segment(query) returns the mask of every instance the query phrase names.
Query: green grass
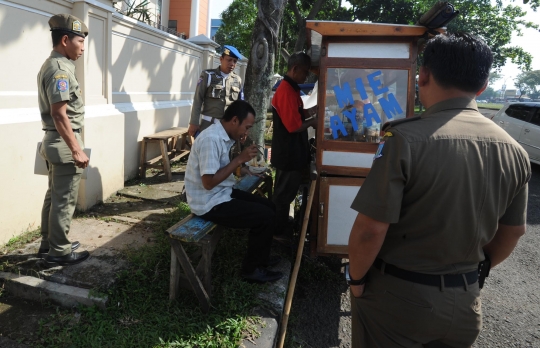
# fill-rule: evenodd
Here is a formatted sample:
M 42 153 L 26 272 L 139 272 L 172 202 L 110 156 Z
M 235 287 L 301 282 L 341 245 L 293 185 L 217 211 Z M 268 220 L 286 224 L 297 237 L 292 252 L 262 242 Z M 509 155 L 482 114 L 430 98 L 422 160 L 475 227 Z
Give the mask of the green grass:
M 101 310 L 95 307 L 72 310 L 60 310 L 49 320 L 40 323 L 39 342 L 32 342 L 34 347 L 209 347 L 221 348 L 238 346 L 242 338 L 256 336 L 260 328 L 259 318 L 250 313 L 254 307 L 261 305 L 256 295 L 260 290 L 260 286 L 243 282 L 238 274 L 246 245 L 247 233 L 236 230 L 228 230 L 218 245 L 213 261 L 213 309 L 207 314 L 201 312 L 197 298 L 191 291 L 182 290 L 177 301 L 168 301 L 169 283 L 170 245 L 164 231 L 189 213 L 189 207 L 183 202 L 166 217 L 155 230 L 156 244 L 127 252 L 125 256 L 130 262 L 130 269 L 120 272 L 115 287 L 106 291 L 109 298 L 107 310 Z
M 41 232 L 40 228 L 33 230 L 29 230 L 17 236 L 11 238 L 4 246 L 0 248 L 0 252 L 6 254 L 14 250 L 19 249 L 41 237 Z
M 495 103 L 479 103 L 477 107 L 490 109 L 497 110 L 501 109 L 504 105 L 505 104 Z

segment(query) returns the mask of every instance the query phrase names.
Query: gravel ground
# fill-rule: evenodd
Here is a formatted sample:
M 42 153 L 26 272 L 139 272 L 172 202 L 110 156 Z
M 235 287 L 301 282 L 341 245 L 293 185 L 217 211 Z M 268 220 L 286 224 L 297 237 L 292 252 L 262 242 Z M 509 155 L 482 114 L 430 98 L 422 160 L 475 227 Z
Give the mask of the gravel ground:
M 538 277 L 540 266 L 540 166 L 532 164 L 533 174 L 529 187 L 528 226 L 526 235 L 521 239 L 511 256 L 491 272 L 482 291 L 482 299 L 484 319 L 483 329 L 473 348 L 540 347 L 540 281 Z M 287 347 L 318 348 L 336 347 L 343 348 L 350 347 L 350 304 L 346 284 L 341 274 L 341 259 L 322 257 L 311 259 L 304 257 L 291 310 L 291 318 L 289 322 Z

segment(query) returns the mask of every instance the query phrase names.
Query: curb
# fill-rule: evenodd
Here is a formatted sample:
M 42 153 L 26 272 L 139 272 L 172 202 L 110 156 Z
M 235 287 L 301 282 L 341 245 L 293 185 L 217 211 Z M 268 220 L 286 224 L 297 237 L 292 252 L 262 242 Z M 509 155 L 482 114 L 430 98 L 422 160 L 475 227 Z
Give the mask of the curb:
M 95 297 L 90 294 L 90 290 L 57 283 L 29 276 L 20 276 L 16 274 L 5 272 L 0 272 L 0 281 L 3 281 L 6 289 L 7 290 L 18 297 L 35 301 L 40 301 L 49 300 L 61 306 L 70 308 L 75 306 L 82 305 L 90 307 L 95 305 L 101 309 L 105 309 L 108 298 L 107 296 L 99 297 Z

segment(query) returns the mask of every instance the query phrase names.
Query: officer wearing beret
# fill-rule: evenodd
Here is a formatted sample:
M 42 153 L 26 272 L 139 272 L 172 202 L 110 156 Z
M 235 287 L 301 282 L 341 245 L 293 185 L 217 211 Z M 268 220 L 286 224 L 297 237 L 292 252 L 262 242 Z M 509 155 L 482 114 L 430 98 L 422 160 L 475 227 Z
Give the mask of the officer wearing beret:
M 80 88 L 75 75 L 74 61 L 81 57 L 84 51 L 85 38 L 88 34 L 88 28 L 80 19 L 69 14 L 59 14 L 50 18 L 49 23 L 52 38 L 53 50 L 42 66 L 37 76 L 38 92 L 38 100 L 42 121 L 42 125 L 45 132 L 40 150 L 41 155 L 45 158 L 49 170 L 47 190 L 42 211 L 41 226 L 42 239 L 39 252 L 49 266 L 60 265 L 72 265 L 86 260 L 89 256 L 88 251 L 74 252 L 79 246 L 79 242 L 70 242 L 67 237 L 76 205 L 80 180 L 84 168 L 88 167 L 89 159 L 83 151 L 84 147 L 80 134 L 84 123 L 84 105 Z
M 426 110 L 421 116 L 392 122 L 383 127 L 385 134 L 375 155 L 371 170 L 351 206 L 358 214 L 349 238 L 350 280 L 353 348 L 390 347 L 426 348 L 445 347 L 471 347 L 480 332 L 482 321 L 479 275 L 479 264 L 491 259 L 491 265 L 496 266 L 508 257 L 525 231 L 529 180 L 532 174 L 528 156 L 524 149 L 501 128 L 479 113 L 475 98 L 486 89 L 493 58 L 492 52 L 484 41 L 469 34 L 446 35 L 438 35 L 426 43 L 418 80 L 420 99 Z
M 202 131 L 214 123 L 219 121 L 222 117 L 227 107 L 234 101 L 239 99 L 243 100 L 242 79 L 234 72 L 238 59 L 244 58 L 234 46 L 224 45 L 224 49 L 220 59 L 220 66 L 215 69 L 207 69 L 202 72 L 197 83 L 188 131 L 190 136 L 196 136 L 198 132 Z

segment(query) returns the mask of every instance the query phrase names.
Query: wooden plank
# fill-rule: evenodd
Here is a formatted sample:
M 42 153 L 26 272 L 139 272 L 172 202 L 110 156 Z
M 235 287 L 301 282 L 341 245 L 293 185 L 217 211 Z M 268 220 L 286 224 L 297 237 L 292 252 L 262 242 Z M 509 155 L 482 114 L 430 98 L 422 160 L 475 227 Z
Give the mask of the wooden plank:
M 202 257 L 200 263 L 202 266 L 202 271 L 203 277 L 202 281 L 206 291 L 211 298 L 212 288 L 211 262 L 212 258 L 212 250 L 210 240 L 209 243 L 202 247 Z
M 172 162 L 177 161 L 182 158 L 188 155 L 189 155 L 190 151 L 188 150 L 182 150 L 179 154 L 175 154 L 177 153 L 176 149 L 168 152 L 169 161 Z M 159 167 L 158 163 L 162 160 L 162 156 L 160 155 L 158 156 L 153 158 L 147 161 L 146 162 L 146 167 L 150 167 L 154 166 L 155 167 Z
M 145 140 L 143 139 L 141 146 L 140 163 L 140 177 L 141 179 L 145 179 L 146 177 L 146 170 L 145 166 L 146 158 L 146 153 L 147 145 Z
M 167 230 L 171 238 L 187 242 L 197 242 L 203 238 L 207 234 L 214 229 L 217 225 L 214 223 L 201 218 L 195 215 L 190 215 L 190 220 L 183 222 L 185 219 L 175 225 Z
M 210 308 L 210 298 L 205 290 L 203 285 L 200 280 L 196 275 L 195 271 L 187 255 L 180 242 L 174 239 L 170 239 L 171 244 L 176 254 L 177 258 L 181 265 L 185 275 L 187 278 L 200 303 L 203 312 L 208 312 Z
M 180 276 L 180 267 L 181 267 L 174 251 L 174 249 L 171 244 L 171 259 L 170 276 L 170 280 L 169 299 L 172 300 L 176 299 L 178 295 Z
M 168 181 L 172 181 L 172 176 L 169 158 L 168 156 L 167 141 L 163 139 L 160 143 L 161 152 L 162 156 L 163 168 L 165 175 Z
M 188 128 L 182 127 L 174 127 L 167 130 L 162 131 L 148 136 L 143 137 L 147 139 L 152 139 L 167 140 L 172 137 L 178 137 L 187 134 L 188 130 Z
M 418 37 L 424 35 L 428 30 L 425 26 L 402 25 L 396 24 L 374 23 L 343 22 L 337 21 L 308 21 L 306 23 L 306 28 L 313 30 L 324 36 L 414 36 Z M 437 31 L 444 32 L 444 29 L 437 29 Z

